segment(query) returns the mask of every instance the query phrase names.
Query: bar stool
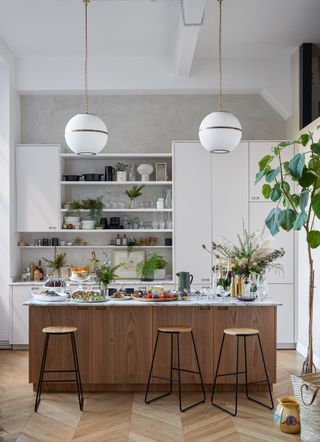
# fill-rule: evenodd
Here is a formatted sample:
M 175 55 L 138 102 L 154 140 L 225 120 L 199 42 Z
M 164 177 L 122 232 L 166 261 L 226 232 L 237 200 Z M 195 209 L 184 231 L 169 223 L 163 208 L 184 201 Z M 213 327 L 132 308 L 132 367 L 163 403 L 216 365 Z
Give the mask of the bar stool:
M 172 388 L 173 382 L 179 383 L 178 384 L 179 405 L 181 413 L 201 403 L 205 402 L 206 398 L 200 366 L 192 329 L 191 327 L 179 327 L 181 326 L 171 327 L 167 327 L 162 327 L 158 328 L 155 346 L 154 349 L 151 366 L 149 374 L 147 388 L 145 396 L 145 403 L 148 404 L 163 397 L 170 395 L 172 392 Z M 203 395 L 203 399 L 200 401 L 183 408 L 182 409 L 181 386 L 181 372 L 185 372 L 198 374 L 200 378 Z M 167 334 L 171 336 L 171 354 L 170 377 L 165 377 L 152 374 L 160 334 Z M 198 369 L 197 371 L 186 369 L 180 367 L 180 349 L 179 338 L 182 333 L 191 333 L 192 342 L 196 359 Z M 170 388 L 169 392 L 160 395 L 152 399 L 148 400 L 148 396 L 151 378 L 166 380 L 170 381 Z M 176 335 L 177 363 L 177 367 L 173 367 L 173 339 Z M 173 370 L 177 371 L 178 378 L 173 378 Z
M 217 367 L 214 380 L 211 399 L 212 405 L 228 413 L 233 416 L 237 416 L 238 398 L 238 378 L 240 374 L 245 374 L 245 390 L 247 399 L 255 402 L 271 410 L 274 408 L 274 404 L 270 384 L 263 352 L 259 330 L 248 328 L 229 328 L 224 330 L 218 361 Z M 257 337 L 258 339 L 260 350 L 266 378 L 264 380 L 258 381 L 248 382 L 247 357 L 247 337 Z M 213 402 L 217 378 L 223 376 L 236 376 L 235 401 L 235 408 L 233 412 Z M 225 336 L 228 335 L 237 337 L 236 358 L 236 372 L 218 374 L 224 343 Z M 259 383 L 267 383 L 271 402 L 271 406 L 263 403 L 249 396 L 248 391 L 248 385 Z M 239 341 L 240 337 L 243 337 L 244 347 L 244 357 L 245 371 L 239 371 Z
M 45 327 L 42 331 L 46 335 L 39 378 L 36 398 L 34 411 L 37 413 L 41 398 L 42 387 L 43 383 L 54 382 L 76 382 L 77 386 L 78 397 L 80 410 L 83 411 L 83 401 L 84 403 L 83 394 L 80 373 L 77 352 L 75 339 L 74 334 L 77 330 L 77 327 L 57 326 L 53 326 L 49 327 Z M 52 335 L 70 335 L 71 339 L 71 344 L 73 356 L 74 368 L 73 370 L 45 370 L 46 361 L 49 342 L 49 337 Z M 44 380 L 44 374 L 47 373 L 62 373 L 75 373 L 77 379 L 65 380 Z

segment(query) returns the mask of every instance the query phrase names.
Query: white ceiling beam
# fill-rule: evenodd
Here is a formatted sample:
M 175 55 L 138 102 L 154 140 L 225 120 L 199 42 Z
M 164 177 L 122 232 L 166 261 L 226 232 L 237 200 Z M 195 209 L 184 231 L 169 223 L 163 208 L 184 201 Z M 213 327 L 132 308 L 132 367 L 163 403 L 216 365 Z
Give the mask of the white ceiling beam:
M 181 17 L 177 34 L 177 41 L 175 55 L 175 71 L 177 76 L 182 77 L 188 77 L 190 74 L 195 53 L 198 38 L 203 19 L 206 2 L 208 0 L 181 0 Z

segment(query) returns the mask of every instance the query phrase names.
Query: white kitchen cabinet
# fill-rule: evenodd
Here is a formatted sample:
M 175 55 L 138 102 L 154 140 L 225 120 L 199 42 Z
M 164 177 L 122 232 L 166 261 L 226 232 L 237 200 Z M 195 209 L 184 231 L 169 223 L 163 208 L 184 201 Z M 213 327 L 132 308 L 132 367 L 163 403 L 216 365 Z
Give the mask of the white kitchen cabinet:
M 10 287 L 11 299 L 12 325 L 12 340 L 11 344 L 14 346 L 28 345 L 29 341 L 29 335 L 28 326 L 29 322 L 28 311 L 28 307 L 23 305 L 23 303 L 31 298 L 30 286 L 22 285 L 14 285 Z
M 269 294 L 268 295 L 271 299 L 283 304 L 277 307 L 277 340 L 278 348 L 292 348 L 295 343 L 295 328 L 294 324 L 295 312 L 294 310 L 295 306 L 294 284 L 268 284 L 268 290 Z
M 259 170 L 258 162 L 266 155 L 271 153 L 271 148 L 276 145 L 280 143 L 280 141 L 258 141 L 256 142 L 249 142 L 249 155 L 250 159 L 249 168 L 249 175 L 250 183 L 249 190 L 250 196 L 249 194 L 250 201 L 266 201 L 261 192 L 262 186 L 265 182 L 263 178 L 259 183 L 255 184 L 255 177 Z M 282 161 L 288 161 L 293 157 L 294 153 L 294 146 L 287 146 L 283 151 L 282 157 Z
M 60 159 L 59 154 L 60 150 L 59 145 L 17 145 L 16 150 L 16 176 L 17 198 L 17 232 L 48 232 L 58 230 L 59 226 L 60 203 L 59 199 L 60 189 L 59 185 L 60 181 Z
M 237 242 L 237 234 L 241 234 L 243 225 L 248 229 L 249 208 L 248 205 L 248 187 L 249 183 L 248 172 L 248 142 L 241 142 L 239 146 L 233 152 L 223 155 L 212 154 L 212 237 L 214 241 L 218 241 L 221 236 L 233 242 Z
M 175 272 L 187 271 L 194 275 L 194 284 L 207 285 L 211 285 L 211 255 L 202 249 L 202 244 L 206 243 L 209 247 L 211 243 L 211 178 L 212 174 L 211 165 L 211 154 L 206 151 L 198 142 L 176 142 L 173 147 L 174 161 L 174 174 L 175 178 L 174 185 L 174 238 Z
M 269 283 L 277 283 L 294 284 L 294 255 L 295 251 L 294 240 L 294 231 L 288 232 L 281 230 L 273 239 L 275 248 L 284 248 L 285 252 L 284 256 L 277 261 L 283 265 L 283 272 L 275 272 L 272 270 L 268 272 L 267 279 Z M 262 231 L 265 227 L 265 237 L 272 237 L 268 229 L 265 225 L 265 219 L 274 206 L 275 207 L 274 203 L 266 202 L 250 202 L 250 231 L 253 232 L 257 230 Z

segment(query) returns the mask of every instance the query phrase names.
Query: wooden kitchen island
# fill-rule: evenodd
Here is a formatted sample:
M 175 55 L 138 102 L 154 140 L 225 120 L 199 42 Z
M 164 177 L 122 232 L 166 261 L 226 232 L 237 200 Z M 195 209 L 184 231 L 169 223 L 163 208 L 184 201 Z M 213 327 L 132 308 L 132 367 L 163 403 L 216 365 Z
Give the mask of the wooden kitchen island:
M 211 387 L 224 329 L 230 327 L 250 327 L 259 329 L 271 384 L 276 382 L 276 314 L 277 304 L 270 301 L 257 302 L 245 304 L 240 302 L 194 301 L 163 303 L 146 303 L 139 301 L 111 301 L 101 304 L 77 304 L 69 302 L 47 303 L 31 300 L 25 303 L 29 308 L 29 381 L 35 389 L 38 381 L 44 341 L 43 327 L 55 325 L 77 326 L 76 338 L 80 368 L 84 391 L 141 391 L 145 390 L 158 326 L 171 325 L 192 326 L 204 380 L 207 389 Z M 47 369 L 65 369 L 72 368 L 72 356 L 70 340 L 67 336 L 51 336 L 47 360 Z M 248 343 L 248 357 L 249 381 L 264 379 L 262 362 L 259 355 L 257 338 L 249 338 Z M 169 375 L 170 347 L 170 336 L 160 336 L 158 356 L 155 362 L 155 373 L 165 376 Z M 181 352 L 181 367 L 196 370 L 190 334 L 181 336 L 180 346 Z M 225 371 L 235 371 L 236 339 L 227 336 L 224 357 L 220 368 Z M 199 381 L 194 374 L 182 374 L 183 389 L 196 390 L 199 386 Z M 43 385 L 46 391 L 72 391 L 76 386 L 71 383 L 51 383 Z M 231 378 L 219 378 L 220 389 L 230 389 Z M 153 390 L 163 390 L 166 384 L 158 380 L 153 383 Z M 266 385 L 259 385 L 254 388 L 264 389 Z M 59 378 L 62 374 L 54 374 Z M 241 356 L 243 352 L 240 344 Z

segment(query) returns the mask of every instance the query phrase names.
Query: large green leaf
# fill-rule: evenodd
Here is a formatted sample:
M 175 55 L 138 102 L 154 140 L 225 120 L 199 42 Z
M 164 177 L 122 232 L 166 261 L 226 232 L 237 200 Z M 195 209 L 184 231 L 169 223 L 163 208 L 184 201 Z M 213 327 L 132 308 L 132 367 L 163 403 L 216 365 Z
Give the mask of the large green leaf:
M 318 157 L 314 157 L 312 158 L 311 158 L 308 164 L 308 168 L 314 170 L 316 172 L 320 170 L 320 159 Z
M 259 171 L 256 175 L 255 180 L 255 184 L 257 184 L 264 176 L 266 172 L 264 168 L 263 170 Z
M 282 210 L 279 214 L 278 218 L 279 224 L 284 230 L 289 231 L 293 228 L 293 225 L 296 219 L 296 214 L 294 210 L 289 208 L 289 209 Z
M 302 175 L 303 170 L 305 163 L 305 155 L 300 153 L 298 153 L 290 160 L 289 165 L 289 170 L 291 174 L 294 178 L 300 179 Z
M 266 155 L 260 160 L 258 164 L 259 164 L 259 171 L 261 171 L 267 167 L 273 159 L 274 157 L 270 155 Z
M 264 197 L 264 198 L 268 199 L 270 198 L 271 186 L 268 184 L 264 184 L 262 187 L 262 193 Z
M 320 194 L 318 193 L 316 194 L 314 194 L 311 199 L 311 205 L 314 212 L 319 219 L 320 219 Z
M 307 207 L 309 195 L 309 191 L 307 189 L 303 189 L 300 194 L 300 197 L 299 206 L 301 210 L 301 211 L 305 211 L 306 207 Z
M 273 169 L 267 174 L 265 178 L 268 183 L 270 183 L 276 179 L 276 178 L 279 174 L 281 169 L 280 166 L 275 169 Z
M 273 202 L 274 200 L 274 202 L 279 200 L 282 194 L 279 183 L 278 185 L 277 183 L 272 189 L 270 193 L 270 197 Z
M 301 187 L 307 187 L 311 186 L 314 182 L 316 177 L 314 172 L 311 168 L 311 170 L 306 167 L 304 167 L 301 178 L 300 178 L 298 182 Z
M 320 243 L 320 231 L 315 230 L 311 230 L 307 235 L 307 241 L 311 248 L 315 248 L 319 247 Z
M 310 147 L 311 151 L 314 153 L 318 155 L 320 154 L 320 144 L 318 143 L 312 143 Z
M 309 133 L 307 134 L 302 134 L 299 139 L 298 142 L 300 143 L 304 146 L 306 146 L 311 139 L 311 134 Z
M 280 185 L 281 189 L 285 192 L 283 193 L 290 194 L 290 186 L 288 182 L 284 181 L 281 183 L 281 187 Z
M 279 208 L 273 208 L 270 212 L 265 220 L 265 223 L 269 230 L 272 235 L 274 236 L 278 233 L 280 229 L 279 226 L 279 222 L 278 217 L 281 211 L 281 209 Z
M 299 231 L 297 230 L 301 230 L 301 229 L 306 222 L 308 218 L 308 216 L 306 212 L 300 212 L 297 216 L 295 221 L 293 225 L 294 230 Z

